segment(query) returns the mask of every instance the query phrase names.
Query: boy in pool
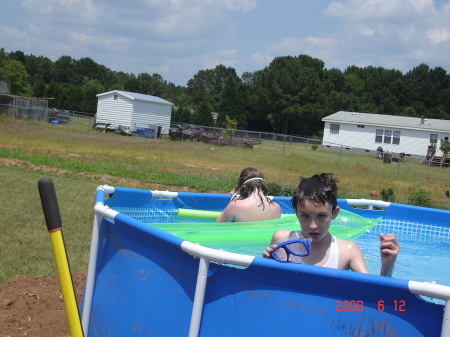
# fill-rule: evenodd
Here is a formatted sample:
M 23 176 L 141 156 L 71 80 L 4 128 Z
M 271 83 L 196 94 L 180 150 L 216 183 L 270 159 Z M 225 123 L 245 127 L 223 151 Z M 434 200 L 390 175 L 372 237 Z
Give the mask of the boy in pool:
M 242 170 L 238 180 L 237 186 L 230 192 L 231 196 L 230 202 L 215 222 L 245 222 L 270 220 L 279 218 L 281 214 L 281 209 L 278 203 L 272 201 L 267 195 L 267 189 L 264 183 L 264 175 L 257 168 L 249 167 Z
M 329 173 L 324 173 L 308 178 L 302 178 L 294 193 L 292 200 L 292 205 L 299 220 L 301 228 L 301 232 L 306 239 L 312 238 L 310 254 L 301 258 L 301 262 L 307 264 L 345 270 L 350 270 L 363 273 L 369 273 L 362 253 L 359 247 L 355 242 L 340 239 L 329 233 L 331 220 L 336 218 L 340 209 L 337 203 L 337 180 Z M 394 234 L 380 234 L 381 276 L 391 276 L 400 247 Z M 281 229 L 274 232 L 270 245 L 262 255 L 268 258 L 275 247 L 275 243 L 284 241 L 293 232 Z

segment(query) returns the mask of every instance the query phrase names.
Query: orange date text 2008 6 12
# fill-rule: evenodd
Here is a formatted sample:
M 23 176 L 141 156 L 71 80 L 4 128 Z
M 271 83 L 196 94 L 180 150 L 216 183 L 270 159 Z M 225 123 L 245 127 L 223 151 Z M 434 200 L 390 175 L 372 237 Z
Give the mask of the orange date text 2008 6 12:
M 360 300 L 352 300 L 348 301 L 336 300 L 336 311 L 364 311 L 364 301 Z M 406 311 L 406 301 L 402 300 L 393 300 L 392 302 L 394 311 Z M 385 300 L 379 300 L 377 303 L 377 311 L 384 311 L 387 304 Z

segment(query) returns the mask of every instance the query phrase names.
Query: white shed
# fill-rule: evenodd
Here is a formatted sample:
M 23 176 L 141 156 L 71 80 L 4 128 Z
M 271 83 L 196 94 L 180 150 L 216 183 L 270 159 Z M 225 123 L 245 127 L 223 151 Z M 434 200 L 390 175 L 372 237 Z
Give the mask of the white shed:
M 111 124 L 118 128 L 120 126 L 129 127 L 133 132 L 137 132 L 141 130 L 157 127 L 161 127 L 161 133 L 168 134 L 170 126 L 172 107 L 174 104 L 158 97 L 136 93 L 115 90 L 105 93 L 97 94 L 98 100 L 96 119 L 96 123 L 102 123 Z
M 450 136 L 450 120 L 444 120 L 386 115 L 355 112 L 340 111 L 321 119 L 325 122 L 323 138 L 323 145 L 334 146 L 344 146 L 376 151 L 380 146 L 385 152 L 402 153 L 421 156 L 426 156 L 428 152 L 428 147 L 432 144 L 436 144 L 436 155 L 441 156 L 439 148 L 440 144 L 440 140 L 448 141 Z

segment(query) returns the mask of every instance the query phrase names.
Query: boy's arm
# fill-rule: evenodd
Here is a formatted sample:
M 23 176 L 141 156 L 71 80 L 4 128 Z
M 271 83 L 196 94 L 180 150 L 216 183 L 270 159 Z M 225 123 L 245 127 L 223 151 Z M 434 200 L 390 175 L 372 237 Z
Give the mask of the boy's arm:
M 380 276 L 392 276 L 393 271 L 395 262 L 400 250 L 400 247 L 397 241 L 395 234 L 389 234 L 385 235 L 380 232 L 380 245 L 381 261 L 381 265 Z
M 270 244 L 263 253 L 263 257 L 266 258 L 271 258 L 270 255 L 270 251 L 271 253 L 274 247 L 275 249 L 275 243 L 282 240 L 288 236 L 291 232 L 290 230 L 281 229 L 276 231 L 273 234 Z

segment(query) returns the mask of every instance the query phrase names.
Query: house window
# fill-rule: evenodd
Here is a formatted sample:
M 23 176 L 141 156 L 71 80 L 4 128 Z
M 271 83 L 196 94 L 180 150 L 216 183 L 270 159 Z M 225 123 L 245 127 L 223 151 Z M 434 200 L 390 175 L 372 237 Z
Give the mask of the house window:
M 379 129 L 377 129 L 376 132 L 375 142 L 378 143 L 382 143 L 383 135 L 383 130 Z
M 333 134 L 339 134 L 340 124 L 330 124 L 330 133 Z
M 392 144 L 399 145 L 400 143 L 400 138 L 401 132 L 399 131 L 394 131 L 393 133 L 393 137 Z
M 430 134 L 430 144 L 432 145 L 437 143 L 438 135 L 439 134 Z
M 118 100 L 118 95 L 116 93 L 114 96 L 114 100 Z
M 364 128 L 366 126 L 362 125 L 357 125 L 357 128 Z
M 391 143 L 392 131 L 390 130 L 385 130 L 384 133 L 384 142 L 385 144 L 389 144 Z

